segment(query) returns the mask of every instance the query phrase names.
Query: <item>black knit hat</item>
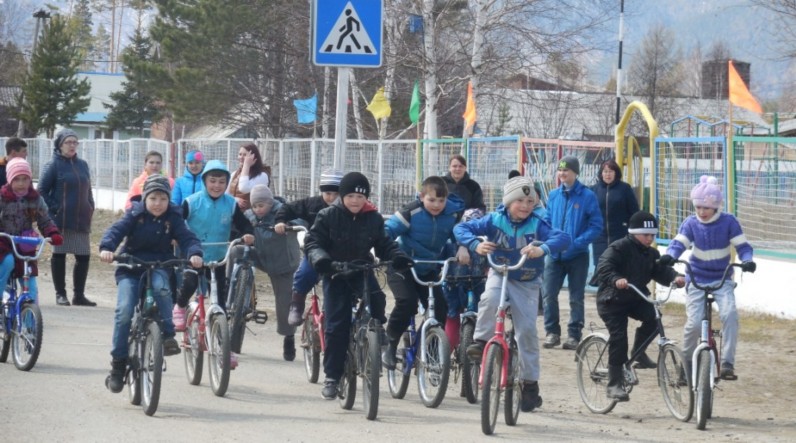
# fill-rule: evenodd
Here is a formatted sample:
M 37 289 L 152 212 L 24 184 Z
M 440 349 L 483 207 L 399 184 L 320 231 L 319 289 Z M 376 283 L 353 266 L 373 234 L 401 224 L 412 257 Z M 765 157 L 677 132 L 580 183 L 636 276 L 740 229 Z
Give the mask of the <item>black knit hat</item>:
M 339 194 L 341 198 L 350 193 L 357 193 L 365 195 L 366 198 L 369 198 L 370 192 L 370 185 L 366 176 L 358 172 L 350 172 L 345 175 L 340 182 L 339 189 Z
M 580 175 L 579 161 L 577 157 L 571 156 L 567 156 L 560 159 L 558 166 L 558 169 L 561 170 L 568 169 L 575 173 L 576 175 Z
M 629 221 L 629 226 L 628 233 L 633 234 L 658 234 L 658 221 L 655 216 L 645 211 L 639 211 L 632 215 Z

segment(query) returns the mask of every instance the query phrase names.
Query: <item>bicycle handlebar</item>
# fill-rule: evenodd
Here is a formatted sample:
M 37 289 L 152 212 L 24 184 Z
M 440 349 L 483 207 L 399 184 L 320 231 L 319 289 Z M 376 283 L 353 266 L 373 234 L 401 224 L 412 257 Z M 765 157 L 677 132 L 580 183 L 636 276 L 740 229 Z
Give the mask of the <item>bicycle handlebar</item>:
M 28 237 L 11 235 L 6 233 L 0 232 L 0 237 L 4 237 L 10 240 L 10 242 L 14 256 L 18 259 L 28 261 L 32 261 L 38 259 L 44 250 L 44 243 L 51 243 L 51 238 L 35 237 Z M 23 255 L 18 252 L 16 244 L 23 244 L 36 246 L 36 253 L 32 256 Z
M 114 255 L 113 260 L 116 261 L 115 266 L 118 267 L 123 267 L 131 269 L 140 267 L 157 268 L 174 267 L 186 264 L 190 264 L 190 260 L 176 258 L 163 261 L 150 261 L 144 260 L 129 254 L 124 253 Z
M 352 260 L 354 261 L 342 262 L 332 262 L 334 273 L 330 276 L 333 279 L 340 275 L 350 274 L 354 272 L 363 271 L 369 271 L 388 266 L 393 262 L 389 261 L 382 261 L 377 263 L 373 263 L 365 260 Z
M 742 264 L 738 263 L 729 263 L 725 269 L 721 280 L 719 284 L 715 286 L 705 286 L 699 285 L 693 277 L 693 274 L 691 266 L 689 262 L 681 260 L 677 260 L 673 263 L 679 263 L 684 264 L 686 269 L 686 273 L 690 276 L 689 283 L 693 285 L 694 287 L 707 293 L 711 293 L 717 290 L 723 286 L 729 276 L 729 272 L 733 267 L 737 267 L 743 270 Z
M 425 281 L 421 280 L 417 274 L 416 268 L 414 266 L 410 268 L 415 281 L 419 284 L 425 286 L 439 286 L 445 281 L 449 268 L 450 263 L 458 261 L 456 257 L 451 257 L 445 260 L 429 260 L 415 259 L 413 260 L 415 264 L 430 264 L 441 265 L 442 267 L 439 280 Z
M 224 265 L 227 263 L 230 254 L 234 247 L 243 243 L 242 238 L 238 238 L 228 243 L 227 242 L 207 243 L 202 243 L 203 246 L 215 246 L 228 245 L 227 250 L 223 259 L 223 260 L 210 261 L 204 262 L 203 267 L 209 268 L 211 270 Z M 251 247 L 251 246 L 243 244 L 247 247 Z
M 667 294 L 666 298 L 656 300 L 645 294 L 640 290 L 633 284 L 628 282 L 628 288 L 633 290 L 646 301 L 651 304 L 656 305 L 661 305 L 667 302 L 671 295 L 673 290 L 676 286 L 674 282 L 669 286 L 669 290 Z
M 487 259 L 491 268 L 498 272 L 502 274 L 503 273 L 519 269 L 523 266 L 528 257 L 526 254 L 521 254 L 521 258 L 517 263 L 513 265 L 503 264 L 498 264 L 493 261 L 494 252 L 487 254 Z M 531 245 L 536 246 L 540 246 L 544 243 L 538 240 L 532 242 Z M 488 241 L 488 238 L 485 236 L 480 236 L 476 237 L 484 242 Z

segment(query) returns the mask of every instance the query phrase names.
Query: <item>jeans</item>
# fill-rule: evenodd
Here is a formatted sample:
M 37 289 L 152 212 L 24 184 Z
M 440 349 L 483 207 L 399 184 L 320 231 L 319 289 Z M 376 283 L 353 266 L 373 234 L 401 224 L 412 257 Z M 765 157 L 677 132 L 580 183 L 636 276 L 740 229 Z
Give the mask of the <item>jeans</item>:
M 0 282 L 7 284 L 15 266 L 15 259 L 13 254 L 7 254 L 0 264 Z M 29 286 L 28 291 L 31 298 L 36 302 L 38 294 L 37 282 L 37 278 L 31 276 L 29 280 Z M 17 280 L 18 284 L 16 294 L 18 298 L 21 295 L 23 278 L 18 278 Z
M 140 286 L 145 283 L 145 277 L 125 276 L 118 282 L 117 297 L 117 304 L 115 312 L 111 356 L 115 359 L 126 359 L 128 355 L 128 339 L 134 310 L 139 301 Z M 161 269 L 157 269 L 152 272 L 152 289 L 163 324 L 163 337 L 172 337 L 176 334 L 172 316 L 172 297 L 168 271 Z
M 303 257 L 298 268 L 293 276 L 292 291 L 305 297 L 313 287 L 317 284 L 319 277 L 315 270 L 312 267 L 306 257 Z
M 734 292 L 735 282 L 727 281 L 723 286 L 713 293 L 718 310 L 722 325 L 722 338 L 721 363 L 734 366 L 739 324 Z M 700 290 L 689 284 L 687 293 L 686 308 L 687 319 L 684 328 L 684 337 L 683 350 L 686 361 L 690 364 L 694 350 L 700 341 L 701 333 L 701 323 L 704 318 L 706 304 L 704 291 Z M 710 283 L 701 283 L 701 285 L 710 286 L 718 284 L 718 280 Z
M 570 319 L 568 325 L 568 336 L 579 341 L 582 337 L 582 331 L 585 322 L 584 295 L 589 263 L 589 254 L 586 252 L 567 261 L 553 260 L 548 256 L 545 260 L 543 300 L 544 300 L 544 324 L 546 333 L 561 335 L 561 328 L 559 322 L 559 304 L 558 297 L 565 278 L 568 278 L 568 284 L 570 311 Z

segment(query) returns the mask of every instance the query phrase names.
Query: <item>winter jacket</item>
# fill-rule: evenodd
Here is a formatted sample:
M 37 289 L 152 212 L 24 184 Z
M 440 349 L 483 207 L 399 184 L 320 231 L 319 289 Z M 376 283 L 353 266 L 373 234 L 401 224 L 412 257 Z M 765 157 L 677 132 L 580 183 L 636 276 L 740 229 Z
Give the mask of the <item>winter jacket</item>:
M 106 230 L 100 242 L 99 251 L 115 251 L 124 240 L 124 245 L 120 252 L 132 255 L 140 259 L 148 261 L 163 261 L 175 258 L 173 254 L 172 240 L 177 240 L 181 251 L 185 252 L 185 257 L 202 256 L 203 254 L 199 240 L 187 226 L 178 206 L 170 205 L 167 211 L 159 217 L 155 217 L 145 209 L 144 203 L 135 200 L 131 209 L 125 212 L 123 217 Z M 129 276 L 138 277 L 144 272 L 141 268 L 131 269 L 123 267 L 118 267 L 115 274 L 117 283 L 122 279 Z
M 171 202 L 177 205 L 181 205 L 186 198 L 195 193 L 204 190 L 204 184 L 200 173 L 195 175 L 191 173 L 186 165 L 185 171 L 182 177 L 180 177 L 174 182 L 171 197 Z
M 290 231 L 281 236 L 270 229 L 275 225 L 276 214 L 284 204 L 275 198 L 273 207 L 264 217 L 258 218 L 250 208 L 244 213 L 254 228 L 255 242 L 255 252 L 259 259 L 262 270 L 270 275 L 277 275 L 294 272 L 297 268 L 301 259 L 301 254 L 296 232 Z M 292 220 L 294 225 L 300 222 L 297 220 Z
M 90 232 L 93 214 L 95 207 L 91 188 L 90 173 L 88 164 L 76 155 L 70 158 L 63 156 L 59 150 L 55 148 L 52 160 L 47 164 L 38 184 L 37 189 L 46 202 L 50 216 L 61 231 L 68 230 L 79 232 Z
M 598 182 L 590 188 L 596 196 L 603 220 L 603 228 L 601 234 L 597 237 L 604 240 L 609 244 L 626 236 L 627 234 L 629 220 L 632 215 L 639 211 L 639 206 L 634 192 L 629 184 L 621 181 L 621 172 L 619 172 L 612 183 L 608 184 L 603 181 L 602 174 L 598 174 Z
M 397 239 L 398 243 L 402 250 L 414 259 L 437 260 L 444 259 L 445 247 L 449 241 L 455 242 L 453 231 L 454 226 L 460 221 L 464 208 L 464 202 L 456 194 L 449 194 L 443 211 L 438 216 L 432 216 L 424 207 L 422 200 L 418 199 L 405 206 L 394 214 L 385 224 L 386 232 L 391 239 Z M 424 275 L 435 270 L 437 266 L 429 264 L 415 266 L 418 275 Z
M 551 254 L 551 258 L 555 260 L 570 260 L 579 255 L 588 253 L 589 245 L 601 234 L 603 222 L 596 198 L 593 192 L 576 180 L 571 189 L 567 189 L 563 183 L 549 194 L 546 220 L 555 228 L 566 232 L 571 238 L 571 244 L 565 251 Z
M 0 231 L 12 235 L 19 235 L 24 231 L 31 230 L 34 221 L 43 237 L 50 237 L 55 234 L 59 234 L 59 230 L 48 214 L 48 209 L 43 198 L 31 185 L 26 196 L 16 197 L 9 184 L 0 187 Z M 8 238 L 2 237 L 0 241 L 0 261 L 4 260 L 6 255 L 14 252 Z M 23 276 L 23 261 L 16 260 L 13 275 L 19 277 Z M 36 261 L 31 261 L 31 276 L 38 276 L 37 265 Z
M 463 200 L 465 209 L 476 208 L 480 209 L 484 212 L 486 212 L 486 208 L 483 199 L 482 189 L 478 183 L 470 178 L 468 173 L 466 171 L 463 177 L 458 183 L 453 179 L 450 173 L 443 177 L 447 185 L 449 193 L 455 194 Z
M 497 249 L 494 253 L 494 261 L 499 264 L 504 263 L 514 264 L 519 262 L 521 249 L 535 241 L 544 242 L 541 246 L 546 255 L 559 253 L 567 248 L 570 243 L 570 237 L 565 233 L 552 227 L 544 218 L 545 210 L 539 207 L 535 208 L 529 217 L 520 222 L 512 222 L 509 216 L 507 208 L 502 204 L 494 211 L 479 219 L 475 219 L 458 225 L 454 229 L 456 240 L 462 245 L 474 252 L 481 241 L 477 236 L 486 236 L 489 241 L 498 244 Z M 509 273 L 509 279 L 523 281 L 530 281 L 542 276 L 544 267 L 544 256 L 533 259 L 526 259 L 523 267 Z
M 639 299 L 638 295 L 632 288 L 622 289 L 616 288 L 615 284 L 617 280 L 624 278 L 643 292 L 648 295 L 647 283 L 653 279 L 660 284 L 668 286 L 679 275 L 672 267 L 660 265 L 656 261 L 661 257 L 656 247 L 647 247 L 629 235 L 610 244 L 599 260 L 596 270 L 597 279 L 599 283 L 597 298 L 597 303 L 629 303 Z
M 300 219 L 306 222 L 307 226 L 313 226 L 317 215 L 322 209 L 329 207 L 321 196 L 312 196 L 285 204 L 276 212 L 275 219 L 275 223 L 287 223 L 291 220 Z
M 140 175 L 134 179 L 130 187 L 127 195 L 127 199 L 125 205 L 125 209 L 127 210 L 131 209 L 133 198 L 137 196 L 142 195 L 143 189 L 144 184 L 149 175 L 146 171 L 142 171 Z M 170 187 L 173 189 L 174 187 L 174 178 L 168 177 Z

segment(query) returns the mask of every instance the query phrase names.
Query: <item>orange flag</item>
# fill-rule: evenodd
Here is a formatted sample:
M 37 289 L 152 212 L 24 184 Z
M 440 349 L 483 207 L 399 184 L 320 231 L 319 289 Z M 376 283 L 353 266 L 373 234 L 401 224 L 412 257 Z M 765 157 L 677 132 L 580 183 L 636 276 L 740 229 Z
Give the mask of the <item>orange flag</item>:
M 472 83 L 468 82 L 468 87 L 466 107 L 465 113 L 463 115 L 465 122 L 465 131 L 473 127 L 476 121 L 477 117 L 475 105 L 475 101 L 473 96 L 473 92 Z
M 730 103 L 757 113 L 760 114 L 764 111 L 759 103 L 750 92 L 740 76 L 734 66 L 732 60 L 729 60 L 729 99 Z

